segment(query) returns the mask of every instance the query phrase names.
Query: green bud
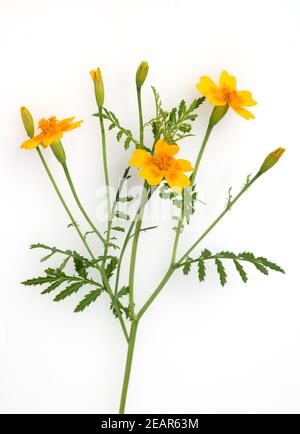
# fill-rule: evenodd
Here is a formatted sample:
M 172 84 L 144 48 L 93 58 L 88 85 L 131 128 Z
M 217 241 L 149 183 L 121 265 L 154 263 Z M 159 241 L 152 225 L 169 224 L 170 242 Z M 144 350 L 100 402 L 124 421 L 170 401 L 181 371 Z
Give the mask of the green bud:
M 66 163 L 66 156 L 61 140 L 57 140 L 51 144 L 51 148 L 55 156 L 59 162 L 63 165 Z
M 227 112 L 229 107 L 228 105 L 223 105 L 225 106 L 215 106 L 212 112 L 210 117 L 209 124 L 212 128 L 213 127 L 224 117 Z
M 90 71 L 90 73 L 94 83 L 94 86 L 95 96 L 98 107 L 103 107 L 104 101 L 104 86 L 102 78 L 102 75 L 99 67 L 95 70 Z
M 268 170 L 274 166 L 278 161 L 281 157 L 285 150 L 284 148 L 278 148 L 269 154 L 265 159 L 258 173 L 260 174 L 260 175 Z
M 28 136 L 31 138 L 34 136 L 34 123 L 33 118 L 30 112 L 27 108 L 23 106 L 20 110 L 23 123 L 23 124 Z
M 143 85 L 147 77 L 149 69 L 149 66 L 147 62 L 146 61 L 142 61 L 144 62 L 141 62 L 137 70 L 136 75 L 136 84 L 137 88 L 141 88 Z

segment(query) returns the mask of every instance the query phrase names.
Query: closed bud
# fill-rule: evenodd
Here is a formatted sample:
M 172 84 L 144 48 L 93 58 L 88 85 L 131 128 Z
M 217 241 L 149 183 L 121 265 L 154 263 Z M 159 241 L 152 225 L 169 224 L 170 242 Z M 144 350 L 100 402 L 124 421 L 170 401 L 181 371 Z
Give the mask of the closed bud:
M 268 170 L 274 166 L 278 161 L 281 157 L 285 150 L 284 148 L 279 148 L 269 154 L 265 159 L 258 173 L 260 175 Z
M 143 85 L 147 77 L 149 69 L 149 66 L 147 62 L 146 61 L 142 61 L 144 62 L 141 62 L 137 70 L 136 75 L 136 87 L 140 89 Z
M 23 124 L 28 136 L 31 138 L 34 136 L 34 123 L 33 118 L 30 112 L 27 108 L 23 106 L 20 110 L 23 123 Z
M 212 112 L 210 117 L 209 124 L 212 128 L 213 127 L 224 117 L 227 112 L 229 107 L 228 105 L 223 105 L 225 106 L 215 106 Z
M 66 156 L 61 140 L 56 140 L 51 144 L 51 148 L 55 156 L 59 162 L 63 165 L 66 163 Z
M 94 88 L 95 96 L 98 107 L 103 107 L 104 101 L 104 86 L 100 69 L 98 66 L 97 70 L 91 70 L 90 73 L 94 83 Z

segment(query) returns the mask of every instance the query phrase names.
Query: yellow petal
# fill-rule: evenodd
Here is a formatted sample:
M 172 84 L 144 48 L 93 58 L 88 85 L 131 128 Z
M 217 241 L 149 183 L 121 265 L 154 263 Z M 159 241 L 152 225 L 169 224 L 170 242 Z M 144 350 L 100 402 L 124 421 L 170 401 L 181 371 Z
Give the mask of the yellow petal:
M 43 134 L 40 134 L 36 136 L 30 139 L 29 139 L 22 143 L 21 148 L 29 150 L 36 148 L 41 142 L 43 138 Z
M 187 160 L 181 159 L 177 159 L 179 160 L 175 160 L 174 166 L 175 170 L 177 170 L 183 172 L 188 172 L 193 171 L 193 167 L 192 167 L 190 162 Z
M 71 123 L 68 124 L 62 127 L 61 126 L 61 130 L 65 132 L 68 131 L 69 131 L 81 126 L 81 123 L 84 121 L 82 120 L 75 122 L 71 124 Z
M 179 192 L 185 187 L 189 186 L 190 184 L 190 180 L 187 175 L 184 174 L 178 171 L 172 171 L 174 172 L 167 173 L 165 176 L 166 179 L 168 184 L 174 191 Z
M 172 145 L 168 144 L 165 140 L 161 139 L 160 139 L 156 142 L 155 147 L 155 153 L 161 155 L 166 156 L 170 156 L 170 157 L 178 153 L 179 149 L 178 145 L 174 144 Z
M 141 149 L 138 149 L 134 151 L 132 157 L 129 161 L 129 164 L 135 167 L 140 168 L 141 168 L 150 163 L 153 157 L 152 158 L 151 154 L 146 151 Z
M 231 92 L 236 89 L 236 81 L 235 77 L 231 76 L 225 71 L 224 70 L 221 74 L 219 82 L 221 88 L 224 88 Z
M 230 105 L 233 110 L 238 114 L 248 120 L 251 119 L 255 119 L 255 117 L 252 113 L 240 106 L 236 106 Z
M 220 90 L 217 86 L 210 78 L 206 76 L 201 76 L 200 81 L 196 86 L 199 91 L 207 98 L 210 104 L 219 106 L 221 105 L 225 105 L 226 101 L 222 95 L 221 91 Z
M 149 185 L 153 186 L 158 185 L 160 184 L 163 178 L 163 174 L 162 173 L 159 169 L 154 166 L 150 166 L 152 167 L 143 168 L 139 173 L 139 176 L 147 181 Z
M 63 132 L 59 131 L 60 132 L 57 132 L 48 136 L 45 135 L 43 138 L 41 143 L 43 146 L 45 148 L 52 144 L 54 141 L 58 140 L 63 136 Z
M 58 121 L 56 124 L 57 127 L 63 127 L 71 123 L 75 118 L 75 116 L 73 117 L 68 118 Z
M 237 105 L 246 106 L 254 106 L 258 103 L 252 98 L 252 96 L 251 92 L 247 91 L 238 91 L 236 95 L 236 97 Z

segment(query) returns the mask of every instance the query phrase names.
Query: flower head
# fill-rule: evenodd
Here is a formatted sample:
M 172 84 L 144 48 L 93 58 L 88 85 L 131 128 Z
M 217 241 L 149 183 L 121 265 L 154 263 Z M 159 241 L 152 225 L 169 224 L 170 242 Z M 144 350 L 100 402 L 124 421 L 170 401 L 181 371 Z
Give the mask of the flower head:
M 285 149 L 280 147 L 280 148 L 277 149 L 269 154 L 265 159 L 259 171 L 260 174 L 264 173 L 275 165 L 281 157 L 285 151 Z
M 54 142 L 58 140 L 63 136 L 64 132 L 69 131 L 80 126 L 83 121 L 79 121 L 72 123 L 74 117 L 69 118 L 59 121 L 57 120 L 55 116 L 52 116 L 48 119 L 41 119 L 38 124 L 38 126 L 41 131 L 41 133 L 25 141 L 21 146 L 21 148 L 28 149 L 33 149 L 41 144 L 45 148 L 52 144 Z
M 190 186 L 190 179 L 182 172 L 191 172 L 193 169 L 189 161 L 181 159 L 175 159 L 174 155 L 178 153 L 179 147 L 175 144 L 169 144 L 164 140 L 161 139 L 156 142 L 154 155 L 144 150 L 140 149 L 135 150 L 132 157 L 129 162 L 129 164 L 140 169 L 139 176 L 147 181 L 149 185 L 153 186 L 155 185 L 159 185 L 164 178 L 165 178 L 169 186 L 175 191 L 180 192 L 185 187 Z
M 239 91 L 236 90 L 236 81 L 235 77 L 231 76 L 225 71 L 223 71 L 220 77 L 219 84 L 219 88 L 208 76 L 202 76 L 199 83 L 196 85 L 199 91 L 208 99 L 209 103 L 215 106 L 229 106 L 237 113 L 246 119 L 253 119 L 255 118 L 253 114 L 243 107 L 253 106 L 257 104 L 253 99 L 251 92 L 245 90 Z

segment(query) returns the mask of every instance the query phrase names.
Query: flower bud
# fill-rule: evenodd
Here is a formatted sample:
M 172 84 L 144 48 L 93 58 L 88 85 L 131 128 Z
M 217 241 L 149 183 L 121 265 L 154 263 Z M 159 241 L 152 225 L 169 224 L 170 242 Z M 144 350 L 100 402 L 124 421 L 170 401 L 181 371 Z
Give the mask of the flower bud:
M 140 89 L 143 85 L 147 77 L 149 69 L 149 66 L 147 62 L 146 61 L 142 61 L 144 62 L 141 62 L 137 70 L 136 75 L 136 87 Z
M 260 175 L 268 170 L 276 164 L 281 157 L 285 150 L 284 148 L 278 148 L 269 154 L 265 159 L 258 173 L 260 174 Z
M 28 136 L 31 138 L 34 136 L 34 123 L 33 118 L 30 112 L 27 108 L 23 106 L 20 110 L 23 123 L 23 124 Z
M 66 156 L 61 140 L 56 140 L 51 144 L 51 148 L 55 156 L 59 162 L 63 165 L 66 163 Z
M 225 106 L 215 106 L 212 112 L 210 117 L 209 124 L 212 128 L 213 127 L 224 117 L 227 112 L 229 107 L 228 105 L 223 105 Z
M 104 101 L 104 86 L 100 69 L 98 66 L 97 70 L 91 70 L 90 73 L 94 83 L 94 88 L 95 96 L 98 107 L 103 107 Z

